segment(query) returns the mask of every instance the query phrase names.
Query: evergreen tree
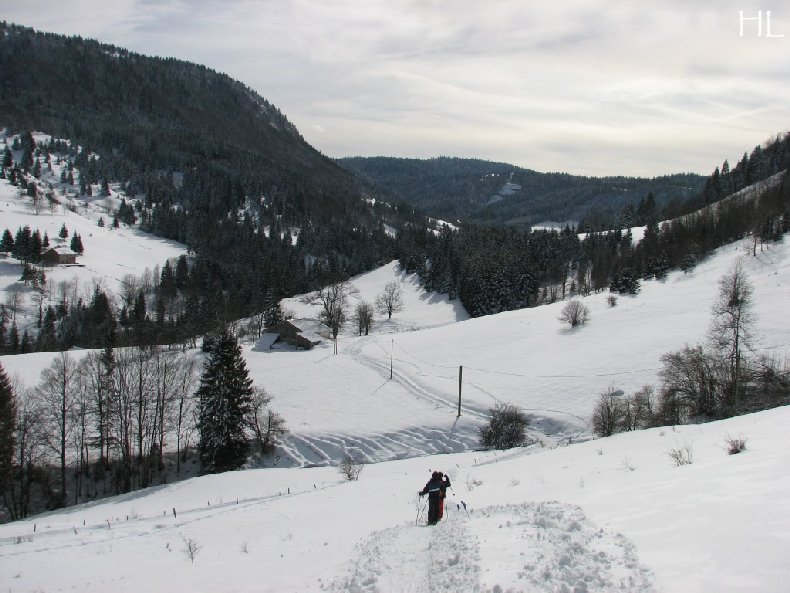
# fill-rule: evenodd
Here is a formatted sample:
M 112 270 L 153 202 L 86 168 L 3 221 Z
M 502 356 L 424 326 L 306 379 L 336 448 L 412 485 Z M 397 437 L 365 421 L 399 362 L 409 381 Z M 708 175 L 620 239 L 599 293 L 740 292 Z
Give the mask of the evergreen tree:
M 130 319 L 134 324 L 140 324 L 145 322 L 147 314 L 147 306 L 145 296 L 142 290 L 140 290 L 136 298 L 131 312 Z
M 20 354 L 24 354 L 32 352 L 32 341 L 28 333 L 27 329 L 25 329 L 22 338 L 20 342 L 19 351 Z
M 71 250 L 78 254 L 82 255 L 84 252 L 84 248 L 79 234 L 75 233 L 72 237 L 70 244 Z
M 127 225 L 130 226 L 134 225 L 136 221 L 136 216 L 133 207 L 127 204 L 124 198 L 122 198 L 121 203 L 117 211 L 116 216 L 117 219 Z
M 66 227 L 65 223 L 63 223 L 59 231 L 58 235 L 60 238 L 65 240 L 68 237 L 69 233 Z
M 229 331 L 225 331 L 212 342 L 196 396 L 199 402 L 198 428 L 200 433 L 199 450 L 205 472 L 213 473 L 237 469 L 244 463 L 249 449 L 249 441 L 246 433 L 252 404 L 253 388 L 237 339 Z
M 57 350 L 56 315 L 54 308 L 48 305 L 43 317 L 42 327 L 37 337 L 36 350 L 41 351 L 52 351 Z
M 5 229 L 2 236 L 2 239 L 0 239 L 0 251 L 7 252 L 14 252 L 14 239 L 9 229 Z
M 169 260 L 167 260 L 162 269 L 160 277 L 160 294 L 164 297 L 171 299 L 176 296 L 177 289 L 175 277 L 172 267 Z
M 633 269 L 626 267 L 621 270 L 617 273 L 613 274 L 610 286 L 610 292 L 618 292 L 621 294 L 637 294 L 641 289 L 641 282 Z
M 30 251 L 30 263 L 37 263 L 40 261 L 42 248 L 43 246 L 43 241 L 39 230 L 37 229 L 31 234 Z
M 10 318 L 8 314 L 4 305 L 0 304 L 0 354 L 6 353 L 7 341 L 7 336 L 8 330 L 7 325 Z
M 176 264 L 175 273 L 175 283 L 177 288 L 181 289 L 185 287 L 189 276 L 188 265 L 187 261 L 186 256 L 182 254 L 179 257 Z
M 7 145 L 6 145 L 4 150 L 4 154 L 2 164 L 3 168 L 9 168 L 13 167 L 13 156 Z
M 7 352 L 11 354 L 17 354 L 19 351 L 19 338 L 18 329 L 15 322 L 12 322 L 10 329 L 8 331 L 6 349 Z
M 285 315 L 279 302 L 275 302 L 266 308 L 264 312 L 264 327 L 268 328 L 277 324 L 285 320 Z
M 10 381 L 1 363 L 0 366 L 0 494 L 4 499 L 6 494 L 12 487 L 16 421 L 16 400 Z

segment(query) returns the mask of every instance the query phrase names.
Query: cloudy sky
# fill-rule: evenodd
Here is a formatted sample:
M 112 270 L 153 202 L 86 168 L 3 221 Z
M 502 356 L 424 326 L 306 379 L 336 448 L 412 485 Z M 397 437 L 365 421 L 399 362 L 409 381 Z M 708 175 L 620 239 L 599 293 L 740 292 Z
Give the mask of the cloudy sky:
M 762 0 L 555 0 L 551 2 L 521 0 L 70 0 L 56 3 L 51 0 L 2 1 L 1 19 L 37 29 L 94 38 L 149 55 L 169 56 L 205 64 L 246 83 L 281 109 L 314 147 L 331 156 L 370 155 L 425 157 L 448 155 L 503 161 L 538 170 L 598 175 L 611 174 L 656 175 L 681 171 L 708 173 L 726 158 L 732 162 L 773 135 L 790 130 L 790 7 Z

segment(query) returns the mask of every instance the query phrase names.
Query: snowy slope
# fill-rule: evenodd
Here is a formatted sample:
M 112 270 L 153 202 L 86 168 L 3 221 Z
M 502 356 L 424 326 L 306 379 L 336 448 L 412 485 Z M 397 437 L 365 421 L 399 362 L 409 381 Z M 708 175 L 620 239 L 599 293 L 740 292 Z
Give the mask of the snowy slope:
M 341 336 L 336 357 L 329 340 L 307 352 L 259 349 L 247 344 L 244 351 L 252 379 L 274 397 L 273 407 L 287 419 L 289 429 L 277 465 L 332 464 L 348 452 L 365 461 L 381 461 L 428 454 L 458 452 L 478 447 L 478 430 L 493 403 L 501 401 L 519 405 L 530 417 L 537 436 L 549 442 L 589 438 L 589 416 L 598 395 L 613 385 L 629 394 L 647 384 L 656 384 L 661 355 L 704 340 L 719 278 L 741 257 L 755 287 L 754 299 L 761 351 L 783 356 L 790 354 L 790 317 L 785 313 L 790 278 L 790 243 L 786 239 L 751 257 L 749 241 L 723 248 L 687 274 L 672 272 L 665 280 L 644 282 L 640 295 L 619 297 L 617 307 L 608 307 L 605 292 L 585 298 L 593 316 L 586 325 L 572 330 L 558 320 L 562 303 L 470 320 L 458 303 L 421 291 L 413 278 L 399 273 L 393 264 L 354 279 L 362 299 L 372 302 L 388 280 L 400 280 L 407 306 L 390 321 L 377 321 L 370 336 L 358 337 L 350 326 Z M 2 358 L 3 365 L 32 387 L 52 355 L 36 354 Z M 317 316 L 317 310 L 294 299 L 283 304 L 301 318 Z M 462 415 L 458 419 L 458 367 L 463 364 Z
M 108 198 L 97 196 L 78 200 L 71 185 L 59 183 L 62 166 L 53 162 L 51 173 L 44 170 L 41 181 L 43 187 L 51 186 L 61 204 L 49 207 L 49 202 L 36 214 L 31 205 L 31 199 L 4 179 L 0 181 L 0 234 L 6 228 L 14 235 L 17 229 L 26 225 L 34 231 L 38 228 L 43 236 L 46 231 L 52 245 L 57 244 L 60 228 L 65 225 L 69 233 L 66 246 L 75 232 L 80 235 L 85 251 L 77 260 L 78 266 L 58 266 L 45 269 L 48 286 L 55 298 L 58 283 L 77 281 L 79 295 L 89 299 L 95 284 L 119 295 L 122 278 L 129 274 L 137 276 L 164 264 L 166 260 L 186 253 L 186 246 L 124 225 L 117 229 L 111 229 L 112 214 L 119 204 L 122 195 L 113 190 Z M 25 295 L 17 321 L 21 332 L 36 321 L 37 309 L 31 299 L 32 289 L 19 282 L 21 270 L 17 259 L 0 259 L 0 299 L 6 304 L 10 287 L 20 287 Z M 98 227 L 100 217 L 105 221 L 105 227 Z M 38 135 L 37 140 L 44 139 Z
M 586 325 L 572 330 L 558 321 L 562 303 L 417 330 L 395 333 L 400 327 L 425 326 L 421 311 L 405 310 L 393 318 L 395 323 L 376 328 L 370 336 L 357 337 L 350 332 L 340 338 L 340 354 L 334 357 L 329 342 L 310 352 L 288 353 L 248 352 L 247 360 L 256 382 L 274 394 L 276 407 L 287 416 L 293 432 L 286 443 L 303 463 L 320 463 L 326 460 L 317 450 L 337 459 L 343 447 L 361 451 L 362 458 L 380 460 L 423 451 L 427 453 L 456 451 L 460 445 L 475 447 L 477 428 L 491 406 L 498 401 L 516 404 L 531 416 L 534 427 L 556 438 L 585 438 L 589 433 L 589 416 L 597 396 L 613 385 L 629 394 L 647 384 L 656 385 L 661 355 L 704 340 L 719 279 L 739 257 L 755 286 L 754 300 L 761 351 L 786 356 L 790 350 L 790 319 L 785 312 L 790 276 L 790 244 L 769 245 L 755 257 L 747 256 L 748 242 L 723 248 L 688 274 L 673 272 L 663 281 L 644 282 L 640 295 L 619 297 L 617 307 L 608 307 L 605 292 L 584 299 L 593 316 Z M 457 418 L 458 366 L 463 365 L 462 416 Z M 364 288 L 370 279 L 366 276 L 354 282 Z M 392 358 L 393 380 L 389 379 Z
M 258 593 L 307 592 L 578 592 L 758 593 L 787 591 L 790 520 L 790 453 L 786 445 L 790 408 L 779 409 L 706 425 L 655 429 L 538 452 L 468 453 L 367 465 L 358 482 L 345 482 L 333 468 L 251 470 L 198 478 L 0 526 L 0 589 L 7 591 L 154 592 L 189 591 L 193 593 L 225 591 Z M 453 482 L 446 520 L 432 528 L 414 525 L 422 506 L 415 493 L 425 483 L 430 467 L 446 470 Z M 693 448 L 694 464 L 674 467 L 667 452 L 684 444 Z M 744 435 L 747 451 L 731 457 L 723 450 L 726 435 Z M 199 546 L 193 563 L 185 556 L 185 539 Z

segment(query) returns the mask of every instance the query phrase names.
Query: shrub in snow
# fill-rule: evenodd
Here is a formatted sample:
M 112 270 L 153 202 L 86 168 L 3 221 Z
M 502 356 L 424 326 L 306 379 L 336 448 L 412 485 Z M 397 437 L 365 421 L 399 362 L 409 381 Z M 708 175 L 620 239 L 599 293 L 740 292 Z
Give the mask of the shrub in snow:
M 465 482 L 468 490 L 471 491 L 476 487 L 477 487 L 483 484 L 484 483 L 480 480 L 475 478 L 468 475 Z
M 725 438 L 726 449 L 728 454 L 732 455 L 740 453 L 746 449 L 746 439 L 742 437 L 732 437 L 728 434 Z
M 589 308 L 578 299 L 574 299 L 566 303 L 561 312 L 559 319 L 563 322 L 568 323 L 572 328 L 585 323 L 590 317 L 590 313 Z
M 530 444 L 526 433 L 526 429 L 529 423 L 527 417 L 518 407 L 509 404 L 499 403 L 490 410 L 491 417 L 488 424 L 480 428 L 481 445 L 487 448 L 506 449 Z
M 668 454 L 676 466 L 689 465 L 693 463 L 693 448 L 689 443 L 684 445 L 678 445 L 668 451 Z
M 352 481 L 357 481 L 361 472 L 364 467 L 363 463 L 356 460 L 350 455 L 346 454 L 338 469 L 341 474 L 346 477 L 347 480 Z
M 183 552 L 186 557 L 193 563 L 195 558 L 201 547 L 196 541 L 181 534 L 181 537 L 184 544 Z
M 617 303 L 617 297 L 613 295 L 609 295 L 607 298 L 607 302 L 610 307 L 615 307 Z

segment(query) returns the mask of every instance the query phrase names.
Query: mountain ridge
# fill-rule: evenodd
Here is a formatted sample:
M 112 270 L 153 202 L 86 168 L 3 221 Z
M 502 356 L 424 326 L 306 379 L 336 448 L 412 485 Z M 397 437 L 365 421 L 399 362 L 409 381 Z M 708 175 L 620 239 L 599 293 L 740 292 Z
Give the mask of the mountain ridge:
M 690 173 L 681 173 L 650 178 L 620 176 L 592 177 L 560 172 L 540 172 L 507 163 L 476 159 L 442 156 L 429 159 L 417 159 L 379 156 L 375 157 L 343 157 L 335 160 L 383 192 L 388 192 L 436 216 L 451 219 L 465 219 L 472 222 L 518 224 L 533 224 L 549 220 L 583 219 L 596 209 L 615 215 L 627 204 L 635 205 L 651 192 L 660 206 L 684 201 L 702 189 L 705 177 Z M 507 182 L 521 185 L 520 191 L 491 200 Z

